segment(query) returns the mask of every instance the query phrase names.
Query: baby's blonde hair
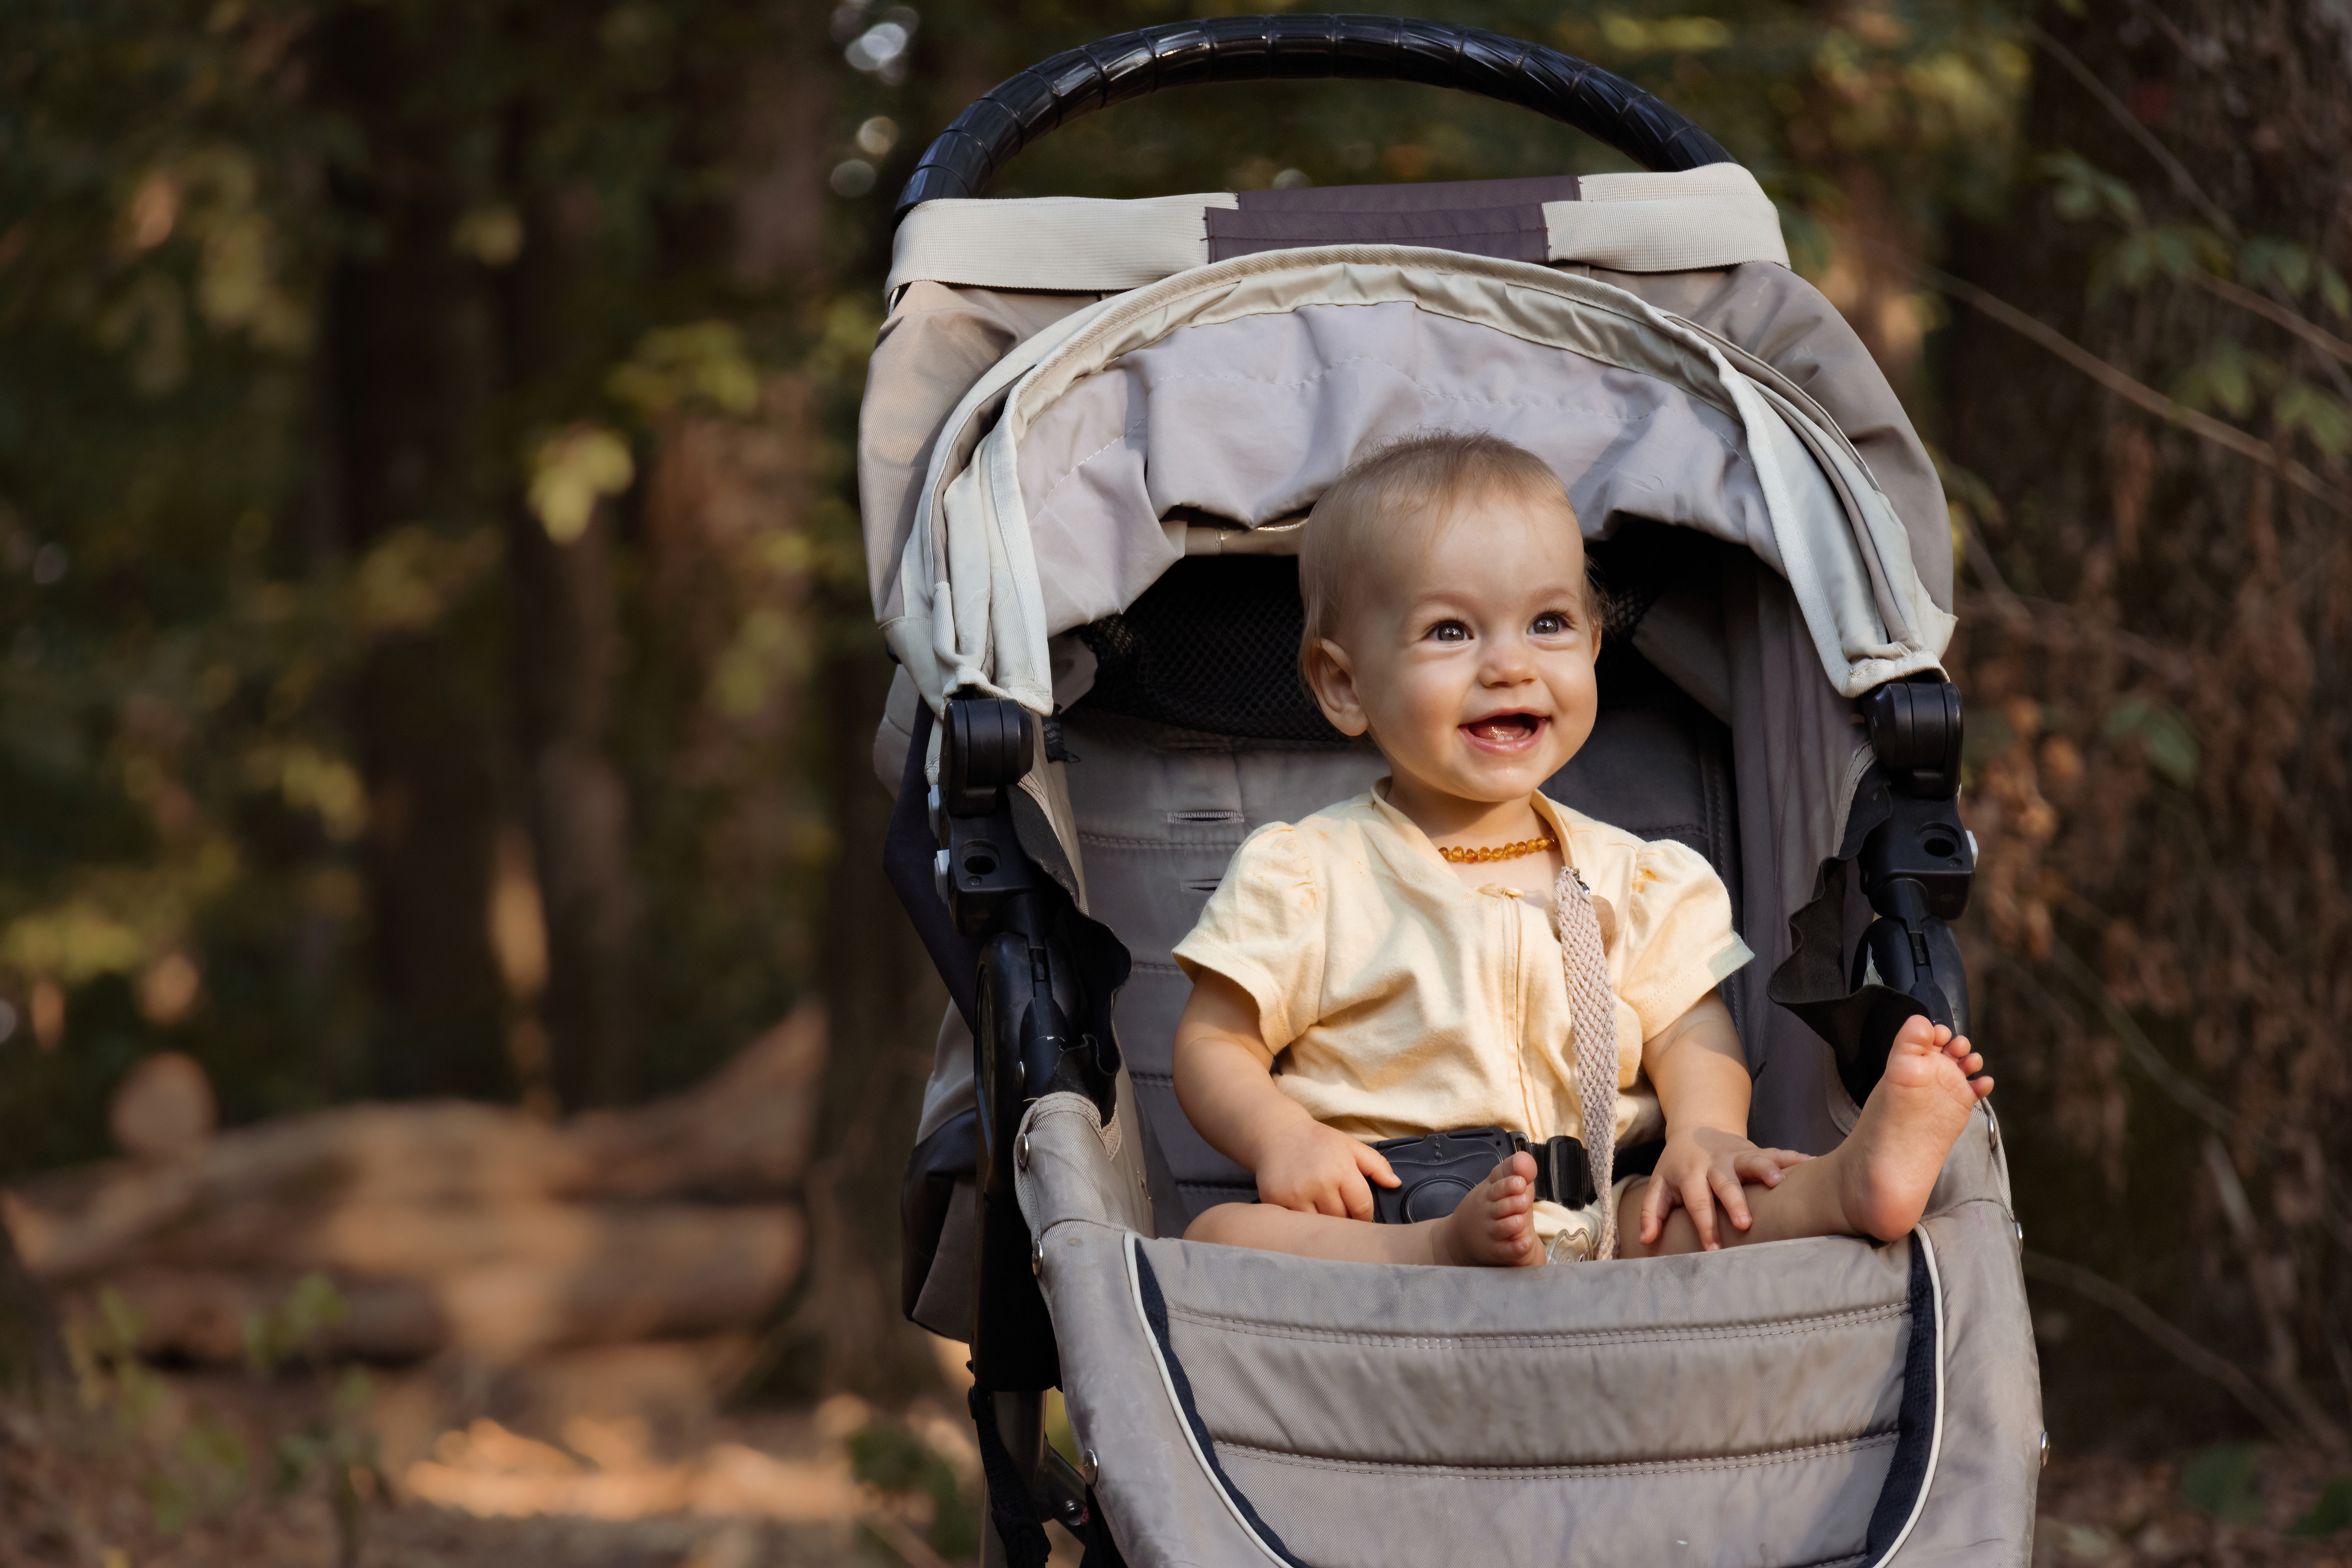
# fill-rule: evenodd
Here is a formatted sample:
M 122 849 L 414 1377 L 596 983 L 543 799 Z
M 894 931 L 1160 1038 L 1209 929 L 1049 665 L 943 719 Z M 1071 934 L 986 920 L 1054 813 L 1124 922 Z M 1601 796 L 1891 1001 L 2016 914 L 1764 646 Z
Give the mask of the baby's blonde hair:
M 1361 584 L 1378 554 L 1404 521 L 1420 521 L 1434 531 L 1446 527 L 1454 514 L 1454 503 L 1475 495 L 1497 490 L 1559 505 L 1570 530 L 1579 526 L 1564 486 L 1551 468 L 1530 451 L 1485 431 L 1423 431 L 1391 438 L 1351 464 L 1315 504 L 1302 535 L 1298 577 L 1306 614 L 1298 661 L 1301 677 L 1312 688 L 1310 657 L 1323 638 L 1336 638 L 1350 593 Z M 1584 606 L 1597 639 L 1599 597 L 1588 569 Z

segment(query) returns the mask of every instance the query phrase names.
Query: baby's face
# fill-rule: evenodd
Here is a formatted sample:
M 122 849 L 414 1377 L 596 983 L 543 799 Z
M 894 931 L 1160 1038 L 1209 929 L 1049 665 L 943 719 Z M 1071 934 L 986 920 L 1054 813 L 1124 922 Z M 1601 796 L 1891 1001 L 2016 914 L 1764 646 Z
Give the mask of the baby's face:
M 1403 787 L 1479 803 L 1522 799 L 1567 762 L 1590 736 L 1597 710 L 1596 647 L 1581 538 L 1565 506 L 1500 491 L 1466 498 L 1448 528 L 1408 528 L 1386 549 L 1370 552 L 1377 579 L 1356 585 L 1337 648 L 1316 684 L 1328 718 L 1348 734 L 1370 732 Z

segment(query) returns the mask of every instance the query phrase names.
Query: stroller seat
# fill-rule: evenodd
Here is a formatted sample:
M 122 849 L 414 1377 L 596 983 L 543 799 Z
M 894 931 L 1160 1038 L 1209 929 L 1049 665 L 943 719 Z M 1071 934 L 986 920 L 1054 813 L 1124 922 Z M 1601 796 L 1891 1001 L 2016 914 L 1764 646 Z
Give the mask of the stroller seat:
M 1065 1394 L 1096 1499 L 1132 1561 L 1339 1564 L 1667 1563 L 1743 1568 L 1879 1562 L 2019 1562 L 2031 1524 L 2030 1488 L 2020 1513 L 2021 1455 L 1982 1438 L 2039 1416 L 2031 1363 L 2019 1368 L 2014 1322 L 1956 1314 L 1949 1304 L 1991 1295 L 2016 1268 L 1996 1141 L 1987 1124 L 1962 1141 L 1915 1237 L 1882 1248 L 1845 1238 L 1771 1244 L 1697 1257 L 1513 1271 L 1387 1268 L 1147 1238 L 1141 1201 L 1103 1146 L 1100 1119 L 1083 1096 L 1055 1095 L 1029 1111 L 1019 1197 L 1038 1230 L 1038 1273 L 1057 1320 L 1087 1324 L 1063 1345 Z
M 1974 859 L 1958 814 L 1959 705 L 1939 659 L 1952 629 L 1948 524 L 1932 462 L 1852 330 L 1789 268 L 1770 205 L 1750 177 L 1670 107 L 1577 60 L 1478 31 L 1391 18 L 1281 16 L 1153 27 L 1058 57 L 993 90 L 941 134 L 908 187 L 860 430 L 859 480 L 877 620 L 900 667 L 875 761 L 898 795 L 885 865 L 952 995 L 905 1187 L 905 1308 L 919 1323 L 972 1345 L 973 1408 L 990 1478 L 989 1562 L 1042 1563 L 1041 1516 L 1084 1532 L 1092 1562 L 1400 1565 L 1474 1556 L 1512 1563 L 1795 1564 L 2028 1562 L 2041 1432 L 2035 1368 L 1998 1126 L 1980 1107 L 1908 1239 L 1780 1242 L 1695 1258 L 1496 1272 L 1333 1264 L 1182 1242 L 1192 1217 L 1253 1187 L 1185 1122 L 1170 1078 L 1172 1028 L 1190 987 L 1171 959 L 1246 833 L 1358 794 L 1383 770 L 1376 752 L 1331 731 L 1297 685 L 1297 534 L 1315 500 L 1360 450 L 1416 427 L 1492 429 L 1551 464 L 1574 502 L 1607 599 L 1595 733 L 1546 792 L 1602 820 L 1706 855 L 1757 958 L 1722 987 L 1753 1074 L 1756 1141 L 1821 1152 L 1843 1138 L 1907 1016 L 1967 1026 L 1967 989 L 1952 934 Z M 1654 174 L 1085 202 L 973 200 L 997 165 L 1067 118 L 1148 89 L 1306 74 L 1428 80 L 1524 103 L 1612 142 Z M 1063 1389 L 1078 1454 L 1044 1446 L 1039 1399 Z

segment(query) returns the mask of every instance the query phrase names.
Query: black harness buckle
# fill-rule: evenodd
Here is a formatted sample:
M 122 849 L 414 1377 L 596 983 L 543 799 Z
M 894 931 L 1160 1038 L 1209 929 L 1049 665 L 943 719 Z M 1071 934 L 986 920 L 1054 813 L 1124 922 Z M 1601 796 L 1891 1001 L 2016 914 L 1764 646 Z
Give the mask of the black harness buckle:
M 1589 1205 L 1596 1196 L 1581 1140 L 1563 1134 L 1539 1142 L 1501 1128 L 1485 1127 L 1375 1142 L 1371 1146 L 1386 1158 L 1402 1184 L 1394 1189 L 1373 1185 L 1374 1218 L 1378 1223 L 1404 1224 L 1446 1216 L 1509 1155 L 1523 1150 L 1533 1155 L 1537 1165 L 1535 1198 L 1574 1209 Z M 1618 1150 L 1614 1164 L 1617 1178 L 1653 1171 L 1664 1144 L 1653 1142 Z

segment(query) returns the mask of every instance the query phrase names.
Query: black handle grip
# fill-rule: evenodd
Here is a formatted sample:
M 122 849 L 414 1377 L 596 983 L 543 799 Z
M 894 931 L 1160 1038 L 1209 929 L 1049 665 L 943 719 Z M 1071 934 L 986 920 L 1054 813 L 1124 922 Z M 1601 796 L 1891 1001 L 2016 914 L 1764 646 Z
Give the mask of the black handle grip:
M 961 112 L 927 149 L 898 200 L 894 224 L 921 201 L 977 196 L 1013 156 L 1062 124 L 1087 113 L 1166 89 L 1210 83 L 1335 78 L 1402 81 L 1470 91 L 1539 112 L 1593 136 L 1651 171 L 1678 171 L 1734 160 L 1706 131 L 1647 91 L 1574 57 L 1493 32 L 1426 20 L 1368 16 L 1234 16 L 1151 26 L 1063 52 L 1001 83 Z

